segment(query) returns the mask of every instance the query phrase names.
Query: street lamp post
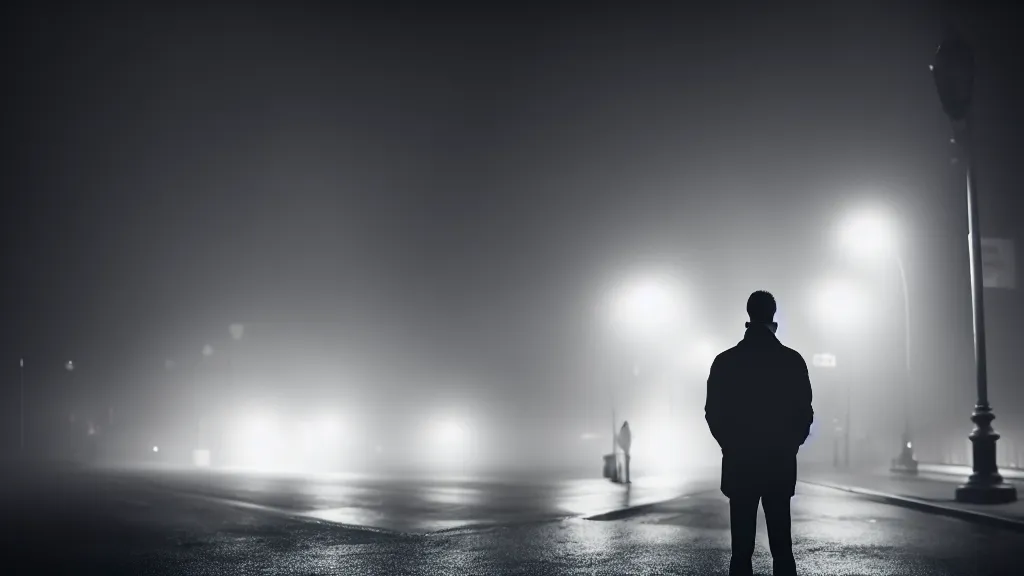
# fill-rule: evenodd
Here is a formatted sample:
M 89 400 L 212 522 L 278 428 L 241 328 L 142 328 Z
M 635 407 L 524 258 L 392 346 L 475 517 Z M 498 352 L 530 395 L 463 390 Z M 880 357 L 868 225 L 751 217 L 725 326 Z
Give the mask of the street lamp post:
M 903 429 L 899 454 L 892 460 L 891 471 L 916 475 L 918 467 L 914 454 L 910 418 L 910 387 L 912 380 L 911 347 L 911 310 L 906 270 L 904 263 L 895 246 L 890 223 L 885 222 L 883 217 L 872 214 L 865 214 L 853 218 L 844 231 L 844 241 L 851 251 L 863 253 L 867 252 L 882 253 L 892 258 L 899 273 L 904 315 L 904 383 L 901 388 L 903 420 Z
M 1015 486 L 1005 483 L 997 468 L 996 447 L 999 437 L 992 425 L 995 416 L 988 401 L 986 351 L 983 296 L 984 291 L 981 256 L 981 237 L 978 198 L 971 138 L 970 111 L 975 71 L 973 49 L 961 36 L 948 27 L 944 39 L 938 49 L 931 70 L 943 109 L 953 124 L 955 141 L 961 146 L 965 154 L 972 306 L 976 372 L 977 400 L 971 419 L 975 426 L 969 437 L 973 448 L 973 472 L 965 484 L 956 488 L 956 499 L 962 502 L 988 504 L 1014 502 L 1017 498 Z
M 913 474 L 917 474 L 918 464 L 914 454 L 910 420 L 910 387 L 912 380 L 911 355 L 911 317 L 909 292 L 905 268 L 902 259 L 895 251 L 893 255 L 899 272 L 904 303 L 904 339 L 905 383 L 902 389 L 903 420 L 904 424 L 899 455 L 893 462 L 892 471 Z
M 24 405 L 24 397 L 25 393 L 24 388 L 24 360 L 22 357 L 19 361 L 19 386 L 20 390 L 19 399 L 19 448 L 21 452 L 24 452 L 25 439 L 24 424 L 25 420 Z

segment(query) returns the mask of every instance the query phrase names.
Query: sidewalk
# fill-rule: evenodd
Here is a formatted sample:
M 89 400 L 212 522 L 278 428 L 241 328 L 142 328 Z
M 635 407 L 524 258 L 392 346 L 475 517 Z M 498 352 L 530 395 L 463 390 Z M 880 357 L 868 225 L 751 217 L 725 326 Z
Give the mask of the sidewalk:
M 988 505 L 965 504 L 955 501 L 955 488 L 966 480 L 967 474 L 956 474 L 960 472 L 970 472 L 964 467 L 945 467 L 944 473 L 939 473 L 926 466 L 917 476 L 905 476 L 892 473 L 886 469 L 875 469 L 846 471 L 822 465 L 818 466 L 801 466 L 799 473 L 800 481 L 809 484 L 829 487 L 858 494 L 887 503 L 990 525 L 1024 531 L 1024 486 L 1016 473 L 1006 480 L 1016 484 L 1019 494 L 1019 500 L 1010 504 Z

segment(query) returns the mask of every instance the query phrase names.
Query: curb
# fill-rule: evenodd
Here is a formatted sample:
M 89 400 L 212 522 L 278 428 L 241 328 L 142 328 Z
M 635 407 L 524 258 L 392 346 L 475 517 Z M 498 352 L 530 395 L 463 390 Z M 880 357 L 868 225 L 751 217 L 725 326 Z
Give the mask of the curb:
M 918 467 L 918 471 L 923 473 L 948 477 L 957 477 L 963 479 L 971 475 L 973 471 L 970 467 L 966 466 L 923 463 L 919 463 Z M 1011 483 L 1018 483 L 1024 481 L 1024 470 L 1014 468 L 1000 467 L 999 471 L 1003 478 L 1004 482 Z
M 916 510 L 927 513 L 951 517 L 975 523 L 1013 531 L 1024 532 L 1024 521 L 1012 519 L 979 511 L 969 510 L 938 504 L 923 500 L 880 492 L 862 488 L 826 483 L 800 480 L 805 484 L 853 493 L 883 503 Z

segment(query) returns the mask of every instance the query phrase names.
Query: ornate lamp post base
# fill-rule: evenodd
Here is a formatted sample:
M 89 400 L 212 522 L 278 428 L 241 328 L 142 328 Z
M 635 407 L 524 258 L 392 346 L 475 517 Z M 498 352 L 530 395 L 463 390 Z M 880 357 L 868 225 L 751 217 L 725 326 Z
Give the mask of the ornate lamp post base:
M 1011 484 L 1006 483 L 998 471 L 996 463 L 996 442 L 1000 436 L 992 427 L 992 422 L 995 418 L 989 406 L 976 406 L 972 417 L 975 427 L 970 436 L 973 452 L 973 473 L 964 484 L 956 489 L 955 497 L 958 502 L 978 504 L 1001 504 L 1017 501 L 1016 487 Z
M 993 484 L 978 484 L 972 485 L 971 481 L 975 477 L 972 475 L 967 484 L 957 487 L 955 494 L 956 502 L 976 504 L 1003 504 L 1015 502 L 1017 498 L 1016 488 L 1013 485 L 1003 482 L 1001 477 L 998 482 Z

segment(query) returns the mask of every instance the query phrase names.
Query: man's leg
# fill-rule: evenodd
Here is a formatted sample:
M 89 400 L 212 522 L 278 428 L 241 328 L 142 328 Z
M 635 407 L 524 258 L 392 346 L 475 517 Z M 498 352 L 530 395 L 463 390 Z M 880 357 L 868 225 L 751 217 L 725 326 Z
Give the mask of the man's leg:
M 773 576 L 795 576 L 796 572 L 792 546 L 790 496 L 766 496 L 761 499 L 764 510 L 771 552 L 773 559 Z
M 730 566 L 730 576 L 748 576 L 752 574 L 752 556 L 754 551 L 755 543 L 757 511 L 759 500 L 757 496 L 739 496 L 730 499 L 730 522 L 732 549 L 732 554 Z

